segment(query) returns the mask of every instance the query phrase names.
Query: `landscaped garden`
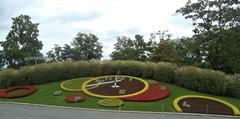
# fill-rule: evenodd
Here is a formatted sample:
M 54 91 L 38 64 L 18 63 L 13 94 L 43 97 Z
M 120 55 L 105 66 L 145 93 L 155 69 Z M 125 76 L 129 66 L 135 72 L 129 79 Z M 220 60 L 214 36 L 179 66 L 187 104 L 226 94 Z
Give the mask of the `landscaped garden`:
M 223 75 L 228 76 L 222 73 L 210 70 L 206 73 L 205 70 L 192 67 L 181 68 L 169 63 L 151 64 L 147 64 L 136 62 L 131 62 L 132 67 L 121 64 L 122 62 L 107 62 L 103 63 L 93 62 L 77 62 L 74 64 L 70 62 L 69 63 L 51 64 L 47 68 L 44 64 L 24 68 L 14 71 L 5 71 L 4 74 L 0 71 L 1 79 L 1 85 L 4 89 L 0 89 L 0 101 L 11 101 L 18 102 L 42 104 L 74 107 L 100 109 L 120 110 L 143 111 L 168 112 L 202 113 L 212 114 L 235 115 L 240 115 L 240 101 L 237 96 L 232 95 L 232 97 L 218 96 L 216 95 L 225 95 L 225 92 L 229 92 L 229 96 L 236 93 L 234 87 L 226 87 L 233 84 L 225 79 L 221 79 Z M 201 93 L 208 90 L 211 90 L 211 94 Z M 207 89 L 202 90 L 205 84 Z M 97 72 L 99 67 L 102 72 Z M 96 69 L 91 74 L 90 70 Z M 69 78 L 72 77 L 84 77 L 82 78 Z M 18 77 L 20 80 L 13 79 Z M 122 72 L 127 69 L 129 71 Z M 93 77 L 86 77 L 88 76 L 95 76 Z M 65 68 L 61 68 L 63 65 Z M 47 69 L 50 72 L 46 72 Z M 134 76 L 128 76 L 132 74 Z M 200 74 L 203 75 L 201 78 Z M 198 89 L 193 89 L 197 87 Z

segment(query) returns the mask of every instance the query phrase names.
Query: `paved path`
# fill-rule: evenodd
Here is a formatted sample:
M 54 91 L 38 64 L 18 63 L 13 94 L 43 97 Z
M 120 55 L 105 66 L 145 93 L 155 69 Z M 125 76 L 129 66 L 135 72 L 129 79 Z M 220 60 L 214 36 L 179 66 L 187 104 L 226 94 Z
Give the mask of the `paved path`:
M 36 106 L 9 104 L 0 104 L 0 119 L 240 119 L 240 118 L 234 117 L 223 117 L 205 116 L 207 115 L 199 116 L 188 115 L 178 114 L 169 114 L 165 113 L 159 114 L 135 113 L 131 112 L 119 112 L 99 111 L 84 110 L 78 109 L 68 109 L 51 107 L 41 106 Z

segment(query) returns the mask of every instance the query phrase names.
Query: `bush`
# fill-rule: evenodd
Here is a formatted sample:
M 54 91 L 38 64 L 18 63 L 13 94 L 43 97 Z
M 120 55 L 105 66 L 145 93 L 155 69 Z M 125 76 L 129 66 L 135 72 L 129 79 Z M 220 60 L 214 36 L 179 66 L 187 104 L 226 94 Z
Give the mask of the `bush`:
M 229 76 L 222 72 L 207 69 L 203 69 L 191 66 L 187 67 L 178 67 L 176 64 L 160 62 L 160 63 L 145 62 L 131 61 L 80 61 L 76 62 L 65 62 L 45 64 L 39 64 L 32 66 L 23 67 L 18 70 L 10 69 L 5 70 L 0 72 L 0 88 L 5 88 L 11 86 L 23 85 L 44 84 L 44 83 L 60 81 L 70 79 L 84 77 L 96 76 L 107 75 L 114 75 L 119 73 L 123 75 L 127 75 L 146 78 L 168 83 L 173 83 L 180 86 L 190 89 L 202 92 L 218 95 L 227 95 L 233 97 L 239 97 L 240 87 L 240 74 L 233 76 L 236 78 L 229 78 Z
M 227 89 L 227 85 L 229 84 L 229 80 L 227 80 L 225 73 L 218 71 L 217 71 L 206 69 L 207 70 L 202 70 L 201 72 L 202 76 L 198 82 L 198 91 L 212 94 L 219 95 L 224 95 Z
M 190 66 L 191 67 L 183 67 L 176 70 L 176 76 L 174 82 L 176 84 L 189 89 L 196 90 L 202 92 L 218 95 L 224 95 L 227 89 L 228 82 L 230 82 L 226 79 L 226 75 L 222 72 L 211 70 L 206 69 L 202 69 Z
M 227 86 L 227 90 L 225 95 L 237 98 L 240 98 L 240 74 L 235 74 L 237 75 L 231 76 L 228 77 L 230 81 L 229 80 L 229 85 Z
M 201 69 L 195 67 L 191 67 L 192 66 L 188 67 L 182 67 L 178 69 L 177 69 L 175 73 L 176 73 L 174 80 L 174 83 L 180 86 L 185 87 L 189 89 L 196 90 L 198 89 L 198 80 L 201 79 Z
M 175 71 L 177 67 L 175 64 L 169 63 L 160 62 L 160 63 L 155 64 L 153 68 L 154 68 L 154 72 L 153 79 L 163 82 L 170 83 L 172 83 L 175 76 Z

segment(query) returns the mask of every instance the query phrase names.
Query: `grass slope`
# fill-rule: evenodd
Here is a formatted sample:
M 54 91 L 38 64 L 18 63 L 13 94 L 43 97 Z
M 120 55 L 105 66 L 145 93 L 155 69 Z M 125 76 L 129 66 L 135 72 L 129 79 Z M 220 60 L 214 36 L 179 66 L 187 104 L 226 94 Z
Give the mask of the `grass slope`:
M 17 102 L 32 103 L 39 104 L 56 105 L 63 106 L 78 107 L 87 108 L 106 109 L 117 110 L 120 108 L 112 108 L 102 107 L 97 105 L 99 98 L 91 97 L 87 96 L 87 100 L 84 102 L 76 103 L 70 104 L 72 103 L 66 103 L 64 100 L 66 96 L 71 95 L 77 93 L 75 92 L 70 92 L 62 90 L 64 92 L 59 96 L 53 96 L 55 95 L 53 93 L 57 90 L 61 90 L 60 85 L 61 82 L 54 82 L 56 83 L 52 83 L 41 85 L 39 85 L 38 88 L 39 89 L 37 92 L 30 96 L 16 99 L 1 99 L 0 97 L 0 101 L 12 101 Z M 172 93 L 169 97 L 163 100 L 152 102 L 125 102 L 124 106 L 121 107 L 121 110 L 142 111 L 146 111 L 167 112 L 174 112 L 176 111 L 173 106 L 172 103 L 174 99 L 180 96 L 187 95 L 202 95 L 214 97 L 224 100 L 234 105 L 238 108 L 240 109 L 240 100 L 232 98 L 226 97 L 217 96 L 205 94 L 179 87 L 179 86 L 174 85 L 165 83 L 165 85 L 171 89 Z

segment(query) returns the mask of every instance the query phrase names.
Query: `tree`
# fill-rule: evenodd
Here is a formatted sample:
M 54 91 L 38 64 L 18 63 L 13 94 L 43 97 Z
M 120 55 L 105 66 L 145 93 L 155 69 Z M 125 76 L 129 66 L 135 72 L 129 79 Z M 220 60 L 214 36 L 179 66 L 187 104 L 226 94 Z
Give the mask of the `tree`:
M 102 56 L 102 44 L 99 42 L 97 41 L 99 40 L 97 36 L 93 34 L 78 33 L 73 42 L 72 41 L 73 48 L 74 46 L 73 51 L 73 59 L 76 60 L 83 60 L 100 59 Z
M 41 50 L 43 45 L 41 41 L 39 41 L 37 37 L 39 36 L 38 23 L 35 23 L 31 22 L 31 17 L 27 15 L 20 15 L 20 16 L 13 18 L 12 17 L 13 23 L 11 29 L 6 38 L 6 41 L 2 42 L 1 45 L 5 54 L 4 58 L 8 67 L 17 68 L 18 68 L 21 66 L 25 65 L 24 58 L 27 57 L 31 57 L 42 56 L 41 52 L 40 54 L 40 50 Z
M 160 42 L 156 48 L 155 48 L 150 56 L 150 60 L 156 62 L 163 61 L 165 62 L 178 63 L 179 61 L 180 60 L 175 47 L 173 42 L 166 40 L 164 42 L 164 40 Z
M 122 37 L 117 37 L 117 43 L 113 46 L 115 46 L 114 49 L 115 49 L 110 55 L 113 60 L 136 60 L 143 61 L 147 60 L 147 46 L 148 44 L 144 41 L 143 36 L 139 35 L 135 35 L 135 39 L 133 40 L 129 38 L 124 36 Z
M 62 54 L 61 52 L 62 56 L 62 59 L 65 60 L 69 59 L 73 59 L 73 50 L 70 45 L 66 44 L 65 44 L 62 50 Z
M 180 59 L 180 60 L 179 64 L 180 63 L 184 65 L 188 65 L 201 66 L 202 64 L 202 62 L 201 62 L 203 58 L 201 57 L 198 47 L 194 40 L 191 38 L 183 37 L 179 39 L 176 39 L 175 43 L 174 43 L 176 47 L 176 51 Z
M 129 38 L 125 36 L 121 36 L 123 37 L 117 37 L 117 42 L 118 43 L 114 44 L 114 48 L 115 50 L 111 53 L 110 57 L 114 60 L 134 60 L 135 58 L 135 52 L 134 45 L 133 41 Z
M 5 63 L 4 59 L 5 53 L 2 51 L 0 51 L 0 70 L 4 67 Z
M 183 15 L 187 19 L 192 19 L 195 27 L 194 31 L 195 35 L 192 37 L 197 45 L 200 52 L 199 52 L 202 58 L 202 62 L 208 65 L 207 67 L 215 69 L 224 71 L 228 73 L 240 72 L 240 70 L 236 71 L 234 67 L 240 67 L 236 66 L 229 68 L 226 62 L 229 62 L 229 60 L 235 64 L 240 64 L 239 60 L 230 60 L 234 58 L 232 57 L 225 58 L 227 57 L 222 55 L 232 53 L 230 50 L 232 45 L 240 44 L 234 39 L 238 39 L 240 36 L 238 34 L 234 34 L 234 32 L 232 29 L 240 29 L 240 18 L 239 20 L 240 12 L 239 0 L 199 0 L 195 3 L 193 3 L 189 0 L 187 4 L 183 7 L 176 11 Z M 230 39 L 226 37 L 228 33 L 233 33 L 234 38 Z M 238 50 L 233 50 L 235 55 L 239 51 L 240 46 L 237 47 Z M 230 43 L 234 43 L 235 44 L 227 45 Z M 231 41 L 234 40 L 234 42 Z M 237 57 L 239 56 L 234 56 Z
M 56 44 L 54 44 L 54 48 L 51 49 L 53 50 L 48 51 L 47 54 L 48 58 L 51 58 L 56 61 L 62 61 L 62 47 L 60 45 Z

